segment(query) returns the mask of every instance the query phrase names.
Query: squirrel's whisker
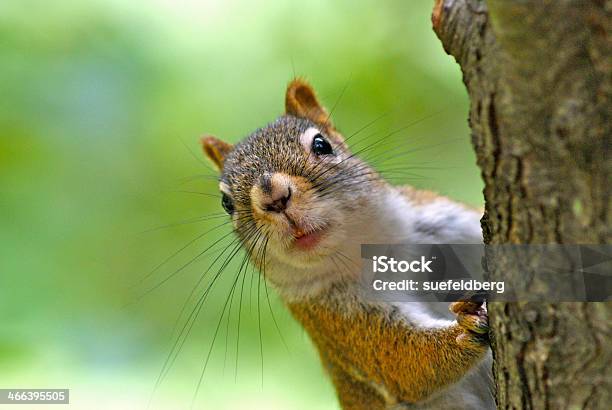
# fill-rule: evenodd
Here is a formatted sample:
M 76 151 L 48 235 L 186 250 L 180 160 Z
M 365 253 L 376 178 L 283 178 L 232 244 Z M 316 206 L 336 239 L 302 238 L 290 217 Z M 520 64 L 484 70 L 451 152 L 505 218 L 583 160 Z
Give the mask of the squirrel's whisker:
M 231 221 L 226 221 L 210 229 L 205 231 L 197 236 L 193 239 L 170 255 L 157 265 L 139 280 L 138 284 L 141 284 L 151 276 L 158 270 L 183 251 L 190 246 L 202 238 L 209 233 L 219 228 L 227 225 L 231 223 Z
M 150 402 L 153 398 L 157 389 L 169 371 L 179 354 L 188 336 L 209 292 L 204 292 L 197 301 L 178 334 L 163 364 L 152 392 Z M 172 331 L 173 335 L 176 331 L 179 321 L 197 290 L 207 274 L 228 249 L 231 249 L 230 254 L 241 246 L 238 238 L 234 238 L 230 244 L 215 259 L 197 281 L 184 303 L 175 323 L 175 327 Z

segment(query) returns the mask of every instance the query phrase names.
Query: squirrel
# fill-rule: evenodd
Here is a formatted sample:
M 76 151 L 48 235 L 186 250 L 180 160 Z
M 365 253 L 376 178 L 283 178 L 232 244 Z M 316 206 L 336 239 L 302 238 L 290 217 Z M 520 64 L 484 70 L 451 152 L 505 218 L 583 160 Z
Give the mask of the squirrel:
M 344 138 L 331 122 L 329 112 L 320 104 L 313 88 L 304 79 L 294 79 L 288 85 L 285 97 L 285 114 L 235 145 L 210 136 L 202 137 L 201 144 L 205 154 L 220 172 L 219 184 L 223 208 L 231 217 L 234 230 L 253 262 L 277 291 L 294 317 L 305 329 L 319 352 L 320 358 L 334 384 L 342 409 L 487 409 L 495 407 L 492 390 L 491 357 L 488 338 L 488 315 L 482 303 L 463 301 L 450 304 L 451 318 L 448 304 L 416 302 L 388 303 L 368 301 L 359 292 L 360 244 L 391 243 L 482 243 L 478 211 L 433 193 L 389 184 L 369 165 L 350 152 Z M 447 315 L 442 317 L 440 304 Z

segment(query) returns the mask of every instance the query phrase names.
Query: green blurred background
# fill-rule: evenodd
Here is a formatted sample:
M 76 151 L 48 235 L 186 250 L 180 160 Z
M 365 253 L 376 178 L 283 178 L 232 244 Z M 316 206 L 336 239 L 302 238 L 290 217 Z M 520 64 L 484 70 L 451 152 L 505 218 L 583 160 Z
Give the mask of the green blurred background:
M 0 273 L 0 388 L 71 388 L 72 409 L 145 409 L 173 342 L 177 318 L 191 290 L 216 255 L 203 255 L 143 298 L 138 297 L 191 260 L 230 229 L 226 225 L 203 236 L 143 280 L 161 261 L 226 219 L 194 220 L 221 211 L 213 175 L 202 162 L 197 140 L 206 132 L 235 142 L 282 113 L 285 85 L 296 74 L 309 78 L 328 107 L 335 106 L 332 119 L 347 136 L 372 121 L 379 119 L 354 139 L 357 145 L 370 143 L 392 131 L 399 131 L 379 146 L 379 158 L 402 147 L 410 148 L 403 156 L 378 166 L 398 183 L 412 183 L 476 205 L 481 203 L 481 184 L 470 146 L 466 121 L 468 105 L 458 66 L 447 56 L 430 28 L 431 2 L 373 1 L 258 2 L 254 1 L 51 1 L 5 0 L 0 3 Z M 230 316 L 223 317 L 194 408 L 217 409 L 337 409 L 336 398 L 308 339 L 270 290 L 270 303 L 286 348 L 273 322 L 263 285 L 257 309 L 257 281 L 245 284 L 238 336 L 239 293 L 235 293 Z M 179 355 L 153 396 L 153 409 L 188 409 L 239 264 L 232 262 L 213 289 Z

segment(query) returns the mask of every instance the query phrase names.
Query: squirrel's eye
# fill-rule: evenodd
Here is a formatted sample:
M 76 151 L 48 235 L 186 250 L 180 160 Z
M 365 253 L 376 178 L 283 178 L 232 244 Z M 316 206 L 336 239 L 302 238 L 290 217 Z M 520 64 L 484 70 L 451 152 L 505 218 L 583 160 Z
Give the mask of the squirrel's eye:
M 222 200 L 222 206 L 227 213 L 231 215 L 234 211 L 234 205 L 232 200 L 227 194 L 223 193 Z
M 320 134 L 316 134 L 313 139 L 312 146 L 312 150 L 315 155 L 325 155 L 332 154 L 333 150 L 329 142 Z

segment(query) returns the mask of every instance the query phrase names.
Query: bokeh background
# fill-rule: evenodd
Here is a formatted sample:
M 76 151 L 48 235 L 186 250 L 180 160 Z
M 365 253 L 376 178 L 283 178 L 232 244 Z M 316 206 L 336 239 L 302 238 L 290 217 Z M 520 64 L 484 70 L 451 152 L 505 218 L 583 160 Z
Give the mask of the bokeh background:
M 220 277 L 161 383 L 155 381 L 194 302 L 187 297 L 219 252 L 198 256 L 206 247 L 230 232 L 228 224 L 204 233 L 224 222 L 214 176 L 201 157 L 197 138 L 207 132 L 234 142 L 283 113 L 284 87 L 295 74 L 309 78 L 328 107 L 334 106 L 333 120 L 347 136 L 373 122 L 353 140 L 359 147 L 395 132 L 376 147 L 378 166 L 396 183 L 411 183 L 480 206 L 481 184 L 470 146 L 466 116 L 468 105 L 458 66 L 447 56 L 430 28 L 431 2 L 355 0 L 294 2 L 163 0 L 36 1 L 3 0 L 0 9 L 0 388 L 71 388 L 71 405 L 53 408 L 92 409 L 146 409 L 188 409 L 197 390 L 194 409 L 338 409 L 334 394 L 306 334 L 295 324 L 274 293 L 249 272 L 242 292 L 235 291 L 230 313 L 219 319 L 238 269 L 239 254 Z M 197 384 L 209 356 L 199 391 Z M 218 244 L 228 244 L 232 234 Z

